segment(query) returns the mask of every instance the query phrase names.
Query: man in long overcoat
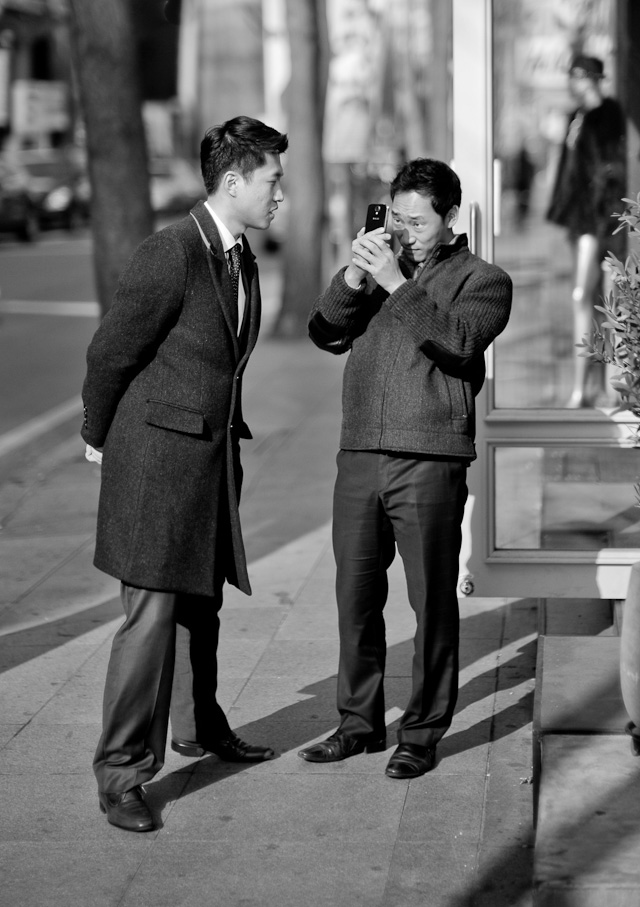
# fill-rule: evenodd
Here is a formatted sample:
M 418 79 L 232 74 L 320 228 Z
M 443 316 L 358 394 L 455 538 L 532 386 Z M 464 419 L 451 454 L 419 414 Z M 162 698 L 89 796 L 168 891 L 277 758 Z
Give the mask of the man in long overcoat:
M 275 755 L 269 747 L 248 745 L 233 733 L 216 699 L 219 615 L 224 580 L 251 594 L 238 511 L 241 480 L 238 439 L 252 437 L 242 417 L 241 394 L 242 374 L 257 340 L 260 318 L 260 293 L 257 266 L 243 232 L 249 227 L 267 230 L 282 199 L 280 154 L 287 150 L 287 137 L 254 119 L 240 116 L 206 132 L 201 148 L 202 173 L 208 197 L 182 220 L 150 236 L 138 247 L 122 274 L 114 301 L 89 345 L 83 394 L 85 419 L 82 430 L 89 458 L 103 463 L 94 565 L 120 580 L 125 619 L 114 639 L 105 687 L 102 734 L 94 760 L 101 809 L 113 825 L 139 832 L 153 829 L 153 820 L 140 788 L 163 766 L 170 709 L 174 749 L 186 756 L 199 756 L 211 751 L 226 761 L 261 761 Z

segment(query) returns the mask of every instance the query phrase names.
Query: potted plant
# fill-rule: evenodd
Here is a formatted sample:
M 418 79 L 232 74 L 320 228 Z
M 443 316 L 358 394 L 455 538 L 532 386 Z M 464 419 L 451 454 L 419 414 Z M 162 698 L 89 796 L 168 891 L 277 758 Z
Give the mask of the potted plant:
M 629 234 L 629 253 L 624 263 L 611 253 L 607 256 L 605 265 L 609 272 L 613 286 L 598 308 L 605 316 L 604 323 L 595 326 L 592 335 L 583 339 L 581 355 L 616 368 L 618 373 L 609 381 L 622 399 L 617 411 L 629 411 L 640 420 L 640 255 L 638 249 L 640 234 L 640 192 L 637 199 L 622 199 L 627 207 L 623 213 L 617 216 L 620 222 L 616 232 L 627 229 Z M 624 729 L 631 735 L 631 748 L 634 755 L 640 756 L 640 561 L 632 567 L 629 585 L 623 610 L 620 653 L 620 677 L 623 702 L 631 720 Z M 635 430 L 634 446 L 640 447 L 640 423 Z M 640 485 L 636 484 L 636 501 L 640 507 Z

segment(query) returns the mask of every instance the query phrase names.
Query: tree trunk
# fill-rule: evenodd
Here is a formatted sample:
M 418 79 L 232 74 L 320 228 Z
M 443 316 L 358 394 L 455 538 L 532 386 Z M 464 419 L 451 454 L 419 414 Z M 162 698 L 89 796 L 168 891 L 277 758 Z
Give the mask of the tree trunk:
M 286 7 L 291 54 L 291 81 L 288 93 L 288 132 L 290 143 L 285 160 L 285 182 L 289 208 L 289 219 L 284 255 L 284 287 L 282 304 L 273 332 L 280 337 L 296 337 L 305 335 L 309 309 L 321 290 L 324 213 L 324 176 L 322 150 L 322 126 L 326 85 L 327 48 L 328 44 L 325 5 L 323 0 L 287 0 Z
M 89 172 L 92 196 L 91 204 L 94 244 L 94 264 L 99 305 L 103 314 L 110 306 L 119 276 L 135 247 L 153 231 L 153 217 L 150 200 L 145 136 L 142 116 L 135 42 L 128 0 L 71 0 L 72 20 L 72 43 L 80 100 L 85 124 Z

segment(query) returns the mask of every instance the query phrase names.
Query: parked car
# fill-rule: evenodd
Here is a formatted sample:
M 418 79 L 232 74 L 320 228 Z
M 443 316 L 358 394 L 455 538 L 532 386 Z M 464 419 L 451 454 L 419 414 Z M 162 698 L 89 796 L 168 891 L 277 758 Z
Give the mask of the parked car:
M 206 198 L 206 193 L 200 173 L 192 163 L 186 159 L 175 157 L 155 157 L 150 159 L 148 167 L 149 171 L 151 202 L 154 213 L 176 213 L 187 212 L 195 205 L 197 201 Z
M 15 233 L 21 240 L 30 241 L 35 239 L 39 232 L 39 221 L 37 209 L 31 197 L 29 190 L 29 177 L 25 171 L 4 159 L 0 159 L 0 231 Z
M 29 176 L 29 195 L 38 212 L 41 227 L 58 226 L 71 230 L 89 221 L 89 183 L 82 163 L 74 149 L 31 149 L 16 152 L 16 162 Z

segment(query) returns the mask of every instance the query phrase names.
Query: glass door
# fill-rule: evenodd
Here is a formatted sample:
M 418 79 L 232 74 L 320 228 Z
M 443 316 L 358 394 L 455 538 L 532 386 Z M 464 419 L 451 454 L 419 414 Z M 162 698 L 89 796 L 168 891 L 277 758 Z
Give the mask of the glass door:
M 606 145 L 607 175 L 620 212 L 625 186 L 624 116 L 617 100 L 616 0 L 453 0 L 454 166 L 463 181 L 463 224 L 477 253 L 503 267 L 513 277 L 514 295 L 511 322 L 488 353 L 488 379 L 479 400 L 478 461 L 470 470 L 470 498 L 461 565 L 461 592 L 468 594 L 625 598 L 630 566 L 640 557 L 640 514 L 633 485 L 638 481 L 640 453 L 632 447 L 633 416 L 619 410 L 606 373 L 579 357 L 575 344 L 590 329 L 608 277 L 601 258 L 608 250 L 625 257 L 619 236 L 610 236 L 611 212 L 605 225 L 584 209 L 598 190 L 577 157 L 588 140 Z

